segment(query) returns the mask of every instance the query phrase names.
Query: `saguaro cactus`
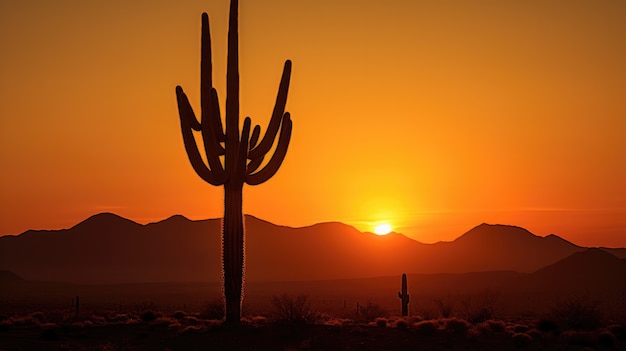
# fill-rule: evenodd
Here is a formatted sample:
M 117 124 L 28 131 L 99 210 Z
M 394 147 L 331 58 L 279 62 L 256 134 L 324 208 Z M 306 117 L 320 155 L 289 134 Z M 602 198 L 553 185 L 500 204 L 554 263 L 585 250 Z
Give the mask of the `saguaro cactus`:
M 225 321 L 229 324 L 240 324 L 240 316 L 243 280 L 244 250 L 244 231 L 242 209 L 242 190 L 244 183 L 251 185 L 258 185 L 268 180 L 277 172 L 285 157 L 292 132 L 292 122 L 289 114 L 285 109 L 291 71 L 291 60 L 285 62 L 274 109 L 268 126 L 264 136 L 260 139 L 261 128 L 257 124 L 250 134 L 251 119 L 246 116 L 240 136 L 239 128 L 238 7 L 238 0 L 232 0 L 230 6 L 228 39 L 225 132 L 223 129 L 217 92 L 212 83 L 212 58 L 208 14 L 202 13 L 201 58 L 201 120 L 197 119 L 186 95 L 180 86 L 175 87 L 184 143 L 192 167 L 200 177 L 211 185 L 224 187 L 224 211 L 222 231 L 222 250 L 225 308 Z M 207 163 L 201 157 L 193 132 L 201 131 Z M 261 167 L 266 156 L 271 150 L 277 136 L 279 135 L 275 150 L 265 165 Z
M 397 293 L 400 299 L 401 299 L 402 307 L 402 316 L 408 316 L 408 309 L 409 299 L 410 297 L 407 290 L 407 283 L 406 274 L 402 274 L 402 291 Z

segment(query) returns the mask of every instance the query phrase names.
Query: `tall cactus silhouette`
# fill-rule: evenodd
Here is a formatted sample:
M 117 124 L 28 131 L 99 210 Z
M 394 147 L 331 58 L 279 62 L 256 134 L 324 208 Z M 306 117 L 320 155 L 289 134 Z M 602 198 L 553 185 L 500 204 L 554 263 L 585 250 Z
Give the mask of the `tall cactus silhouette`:
M 408 306 L 410 297 L 407 290 L 407 279 L 406 274 L 402 274 L 402 291 L 398 292 L 398 296 L 401 300 L 402 308 L 402 316 L 408 316 Z
M 277 172 L 285 157 L 291 137 L 292 123 L 289 113 L 285 109 L 291 72 L 291 60 L 285 62 L 274 109 L 268 126 L 264 136 L 260 139 L 261 128 L 257 124 L 250 134 L 251 119 L 246 117 L 239 135 L 238 0 L 232 0 L 230 6 L 228 38 L 227 71 L 227 89 L 225 123 L 225 132 L 223 129 L 217 92 L 212 83 L 212 57 L 208 14 L 202 13 L 201 58 L 201 82 L 200 93 L 201 120 L 197 119 L 186 95 L 180 86 L 175 87 L 184 143 L 192 167 L 202 179 L 212 185 L 224 187 L 224 211 L 222 231 L 222 250 L 225 308 L 225 323 L 235 325 L 240 324 L 243 279 L 244 251 L 244 232 L 242 208 L 242 192 L 244 184 L 257 185 L 267 181 Z M 193 130 L 201 132 L 207 163 L 202 159 L 194 135 Z M 278 139 L 274 152 L 262 168 L 266 156 L 271 150 L 278 135 Z

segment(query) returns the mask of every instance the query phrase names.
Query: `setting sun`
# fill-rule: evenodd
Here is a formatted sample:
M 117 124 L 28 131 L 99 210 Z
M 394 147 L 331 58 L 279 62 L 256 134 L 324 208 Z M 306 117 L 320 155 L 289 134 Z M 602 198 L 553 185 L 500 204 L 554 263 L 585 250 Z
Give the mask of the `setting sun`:
M 374 230 L 375 234 L 380 235 L 386 235 L 390 233 L 392 231 L 392 227 L 388 224 L 387 223 L 383 223 L 376 226 Z

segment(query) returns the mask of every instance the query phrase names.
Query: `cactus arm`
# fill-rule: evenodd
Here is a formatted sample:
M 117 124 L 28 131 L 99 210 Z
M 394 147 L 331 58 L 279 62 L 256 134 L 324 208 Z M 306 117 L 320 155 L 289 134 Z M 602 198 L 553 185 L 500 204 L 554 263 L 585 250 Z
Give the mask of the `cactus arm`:
M 226 109 L 226 152 L 227 164 L 231 158 L 234 159 L 237 154 L 239 139 L 239 92 L 238 41 L 238 0 L 232 0 L 230 5 L 230 11 L 228 37 L 227 72 L 227 86 Z
M 219 143 L 225 141 L 225 137 L 221 120 L 221 116 L 218 97 L 217 92 L 215 88 L 211 88 L 211 104 L 212 112 L 210 121 L 214 123 L 208 123 L 214 134 L 216 140 L 218 141 L 215 146 L 218 150 L 218 155 L 225 155 L 225 151 L 224 147 Z
M 250 140 L 249 144 L 249 148 L 253 148 L 255 147 L 257 142 L 260 135 L 260 131 L 261 127 L 258 125 L 256 125 L 253 130 Z
M 250 174 L 256 171 L 262 163 L 263 160 L 265 156 L 265 154 L 263 154 L 259 157 L 251 160 L 247 167 L 246 174 Z M 258 140 L 260 133 L 260 126 L 256 125 L 254 129 L 250 138 L 249 147 L 249 148 L 253 148 Z
M 221 177 L 224 173 L 224 169 L 221 162 L 219 157 L 223 152 L 223 148 L 220 144 L 216 139 L 216 134 L 209 122 L 204 118 L 201 124 L 202 128 L 202 137 L 204 145 L 205 152 L 209 166 L 209 167 L 215 175 Z
M 176 90 L 181 126 L 185 148 L 191 164 L 193 168 L 200 177 L 207 182 L 213 185 L 222 185 L 226 180 L 226 174 L 222 172 L 211 170 L 206 166 L 199 152 L 193 133 L 192 121 L 197 121 L 190 105 L 187 97 L 179 85 Z M 208 158 L 210 159 L 212 155 L 207 154 Z
M 264 159 L 265 154 L 260 157 L 252 160 L 248 163 L 247 170 L 247 174 L 250 174 L 255 172 L 261 165 Z
M 246 168 L 248 148 L 249 137 L 251 121 L 250 117 L 246 117 L 244 121 L 238 155 L 237 162 L 237 166 L 236 175 L 242 175 L 246 174 Z M 241 177 L 241 184 L 243 184 L 243 177 Z
M 177 86 L 176 89 L 177 100 L 180 118 L 182 123 L 184 118 L 188 126 L 194 130 L 199 131 L 201 130 L 201 125 L 196 117 L 188 99 L 181 86 Z
M 250 185 L 257 185 L 266 181 L 270 178 L 277 172 L 285 157 L 291 136 L 292 128 L 292 123 L 290 118 L 290 114 L 286 112 L 282 119 L 281 131 L 277 146 L 271 158 L 264 168 L 255 173 L 247 174 L 246 179 L 246 183 Z
M 248 157 L 250 159 L 254 159 L 258 157 L 262 154 L 266 154 L 270 149 L 278 132 L 285 109 L 290 79 L 292 63 L 289 59 L 284 63 L 284 68 L 280 83 L 276 101 L 274 109 L 264 137 L 257 146 L 250 150 Z
M 401 292 L 398 292 L 398 296 L 401 300 L 403 297 Z

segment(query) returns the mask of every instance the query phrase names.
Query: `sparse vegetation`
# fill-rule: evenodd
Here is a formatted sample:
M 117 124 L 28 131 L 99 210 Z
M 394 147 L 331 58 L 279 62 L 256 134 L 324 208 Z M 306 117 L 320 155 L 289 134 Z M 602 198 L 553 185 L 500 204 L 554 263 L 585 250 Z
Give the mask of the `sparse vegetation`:
M 319 314 L 311 309 L 311 307 L 308 295 L 302 294 L 296 296 L 285 294 L 277 296 L 273 296 L 271 301 L 273 309 L 272 316 L 272 320 L 278 323 L 285 324 L 302 324 L 304 325 L 313 324 L 319 320 Z
M 602 322 L 602 313 L 599 308 L 599 302 L 594 300 L 587 296 L 573 296 L 564 298 L 557 299 L 555 306 L 551 312 L 557 324 L 564 330 L 595 330 L 601 326 Z
M 499 298 L 499 294 L 487 290 L 481 294 L 473 295 L 462 298 L 460 302 L 464 310 L 465 318 L 472 323 L 477 323 L 492 319 L 495 317 L 496 308 Z

